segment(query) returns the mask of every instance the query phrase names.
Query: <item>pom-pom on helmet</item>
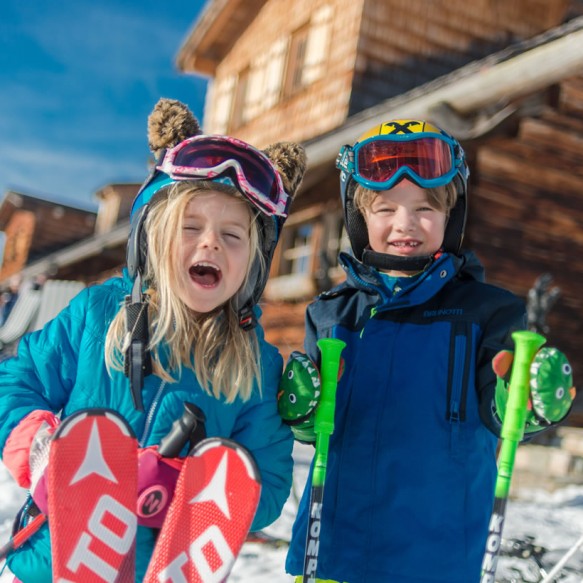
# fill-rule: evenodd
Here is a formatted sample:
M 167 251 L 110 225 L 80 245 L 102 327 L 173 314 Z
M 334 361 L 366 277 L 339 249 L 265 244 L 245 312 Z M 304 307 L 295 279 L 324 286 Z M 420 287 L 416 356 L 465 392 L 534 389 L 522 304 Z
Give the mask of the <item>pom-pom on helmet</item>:
M 370 249 L 367 227 L 363 216 L 354 204 L 355 191 L 358 185 L 368 189 L 381 191 L 390 189 L 405 178 L 423 188 L 433 188 L 443 186 L 453 182 L 457 192 L 457 200 L 450 212 L 446 228 L 442 250 L 457 254 L 462 244 L 467 214 L 467 183 L 469 172 L 462 147 L 457 140 L 440 128 L 427 122 L 416 120 L 392 120 L 375 126 L 360 136 L 353 146 L 343 145 L 335 164 L 340 170 L 341 193 L 346 228 L 354 255 L 359 261 L 380 269 L 422 270 L 432 261 L 434 257 L 401 257 L 375 252 Z
M 144 221 L 154 196 L 159 197 L 176 182 L 198 180 L 213 181 L 234 186 L 248 201 L 255 211 L 260 227 L 260 247 L 265 267 L 262 272 L 259 260 L 252 266 L 245 289 L 240 290 L 236 298 L 240 324 L 244 328 L 253 328 L 253 307 L 258 301 L 266 285 L 269 269 L 282 227 L 288 215 L 290 204 L 300 185 L 306 166 L 305 150 L 298 144 L 287 142 L 273 144 L 262 151 L 240 140 L 227 136 L 202 134 L 197 120 L 185 105 L 176 100 L 160 99 L 148 119 L 148 134 L 149 146 L 156 159 L 152 172 L 136 196 L 131 211 L 131 231 L 128 243 L 127 264 L 130 277 L 142 276 L 146 264 L 147 248 L 144 230 Z

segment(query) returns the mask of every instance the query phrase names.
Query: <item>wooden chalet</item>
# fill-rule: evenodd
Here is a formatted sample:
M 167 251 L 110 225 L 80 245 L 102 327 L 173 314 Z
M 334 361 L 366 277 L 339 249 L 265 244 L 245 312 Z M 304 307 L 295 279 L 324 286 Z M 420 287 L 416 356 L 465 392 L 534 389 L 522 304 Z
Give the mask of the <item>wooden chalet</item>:
M 68 239 L 52 247 L 44 247 L 21 264 L 17 271 L 23 279 L 30 279 L 43 274 L 59 280 L 75 280 L 88 284 L 103 280 L 119 271 L 124 264 L 129 228 L 129 216 L 132 202 L 141 185 L 132 183 L 124 184 L 114 183 L 106 186 L 95 193 L 99 205 L 97 213 L 90 213 L 91 220 L 88 228 L 81 230 L 74 221 L 67 221 L 61 217 L 52 227 L 38 217 L 39 231 L 34 233 L 34 244 L 39 246 L 46 235 L 45 229 L 56 230 L 62 234 L 69 233 Z M 15 271 L 6 271 L 6 277 L 0 277 L 0 284 L 7 284 L 7 278 Z M 55 204 L 44 201 L 45 206 L 55 212 Z M 11 240 L 11 233 L 7 231 L 7 244 L 16 245 Z M 2 274 L 6 265 L 6 254 L 4 263 Z M 2 207 L 0 207 L 0 222 L 2 215 Z
M 583 378 L 583 110 L 583 1 L 571 0 L 300 0 L 291 5 L 283 0 L 210 0 L 179 50 L 176 61 L 180 71 L 210 76 L 203 127 L 207 133 L 229 133 L 261 147 L 279 140 L 302 141 L 307 149 L 309 169 L 283 234 L 264 299 L 264 319 L 267 335 L 286 354 L 302 346 L 304 307 L 318 293 L 342 277 L 335 261 L 339 250 L 350 248 L 343 229 L 335 158 L 342 144 L 353 142 L 365 130 L 390 118 L 426 118 L 452 132 L 464 145 L 471 167 L 468 228 L 465 243 L 476 251 L 486 267 L 488 280 L 526 297 L 538 277 L 546 273 L 560 290 L 560 297 L 548 314 L 548 343 L 561 347 L 572 360 L 576 381 Z M 583 398 L 577 399 L 570 424 L 583 424 Z
M 0 231 L 2 235 L 3 256 L 0 268 L 0 283 L 5 282 L 12 276 L 21 273 L 27 264 L 34 262 L 41 257 L 46 256 L 92 234 L 95 226 L 96 213 L 57 202 L 53 202 L 28 194 L 12 191 L 8 191 L 0 202 Z M 50 271 L 51 266 L 47 265 L 46 272 Z

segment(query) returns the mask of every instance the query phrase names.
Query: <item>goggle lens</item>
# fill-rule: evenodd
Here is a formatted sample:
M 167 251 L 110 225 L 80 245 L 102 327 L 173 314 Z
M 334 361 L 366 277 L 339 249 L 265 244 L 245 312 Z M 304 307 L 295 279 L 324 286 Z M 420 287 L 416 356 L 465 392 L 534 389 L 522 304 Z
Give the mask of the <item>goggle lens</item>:
M 357 151 L 356 174 L 363 179 L 380 184 L 389 182 L 403 167 L 425 181 L 440 178 L 451 172 L 454 167 L 451 147 L 446 141 L 436 138 L 428 137 L 411 140 L 395 141 L 380 137 L 363 144 Z
M 277 178 L 274 169 L 269 163 L 265 163 L 252 152 L 236 148 L 231 144 L 200 140 L 200 141 L 187 143 L 177 151 L 173 160 L 173 165 L 178 168 L 176 173 L 180 174 L 180 168 L 200 170 L 211 170 L 229 160 L 235 160 L 240 164 L 246 179 L 255 189 L 261 192 L 273 202 L 277 202 L 279 197 L 279 191 Z M 184 173 L 187 177 L 189 173 L 187 169 Z
M 224 175 L 234 178 L 240 190 L 265 213 L 286 216 L 289 197 L 284 191 L 281 179 L 275 168 L 264 154 L 245 143 L 230 137 L 216 136 L 198 136 L 185 140 L 166 152 L 163 160 L 157 168 L 174 179 L 205 178 L 212 179 Z

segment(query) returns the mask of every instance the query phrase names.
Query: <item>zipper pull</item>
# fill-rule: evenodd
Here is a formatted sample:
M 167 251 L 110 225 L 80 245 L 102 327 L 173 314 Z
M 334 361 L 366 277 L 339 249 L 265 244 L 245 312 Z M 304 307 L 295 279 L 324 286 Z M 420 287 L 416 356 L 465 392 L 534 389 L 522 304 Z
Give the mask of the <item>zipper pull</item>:
M 377 311 L 376 305 L 375 307 L 372 307 L 370 313 L 369 320 L 374 318 L 377 313 L 378 309 Z M 362 340 L 362 338 L 364 334 L 364 330 L 366 326 L 366 323 L 365 323 L 362 328 L 359 336 Z
M 450 422 L 454 423 L 458 423 L 460 422 L 460 418 L 459 407 L 457 402 L 453 402 L 449 417 Z

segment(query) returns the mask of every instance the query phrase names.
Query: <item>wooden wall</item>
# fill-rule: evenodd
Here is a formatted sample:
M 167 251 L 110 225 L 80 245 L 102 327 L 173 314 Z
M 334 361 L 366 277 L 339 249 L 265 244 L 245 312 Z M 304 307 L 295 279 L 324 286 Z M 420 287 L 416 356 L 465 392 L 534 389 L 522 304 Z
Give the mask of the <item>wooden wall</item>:
M 15 212 L 10 221 L 4 229 L 5 241 L 2 260 L 2 264 L 0 270 L 0 281 L 5 280 L 20 272 L 26 264 L 28 257 L 35 228 L 36 220 L 33 212 L 25 210 L 21 210 Z
M 324 76 L 299 93 L 282 98 L 281 92 L 275 105 L 241 126 L 228 128 L 228 133 L 260 146 L 283 139 L 287 140 L 302 141 L 324 133 L 341 125 L 347 117 L 356 55 L 356 44 L 364 0 L 294 0 L 293 9 L 287 0 L 270 0 L 263 8 L 247 30 L 243 31 L 232 50 L 217 68 L 216 75 L 207 93 L 205 116 L 205 130 L 211 133 L 217 131 L 214 108 L 221 84 L 231 77 L 236 84 L 239 74 L 255 62 L 258 57 L 271 51 L 276 42 L 289 43 L 292 33 L 308 23 L 315 11 L 327 5 L 331 7 L 332 17 L 331 28 Z
M 351 115 L 453 71 L 468 63 L 498 51 L 517 41 L 533 37 L 560 24 L 567 15 L 583 11 L 579 3 L 567 0 L 439 0 L 389 0 L 385 2 L 365 0 L 350 108 Z
M 475 176 L 470 186 L 470 210 L 466 241 L 477 253 L 485 265 L 488 280 L 508 288 L 524 298 L 540 274 L 548 273 L 553 277 L 552 285 L 560 287 L 561 295 L 548 314 L 548 343 L 562 349 L 573 363 L 575 384 L 582 385 L 583 371 L 583 76 L 576 76 L 562 83 L 552 95 L 539 116 L 520 119 L 514 135 L 490 139 L 480 145 L 475 153 Z M 579 397 L 576 405 L 583 424 L 583 397 Z
M 259 146 L 283 139 L 301 141 L 312 139 L 338 127 L 350 116 L 500 50 L 517 41 L 530 38 L 558 25 L 567 18 L 583 13 L 582 0 L 396 0 L 297 0 L 291 9 L 287 0 L 268 0 L 245 30 L 241 30 L 231 49 L 219 65 L 207 92 L 204 125 L 207 133 L 229 133 Z M 287 94 L 284 81 L 278 84 L 266 107 L 258 106 L 256 114 L 242 115 L 243 95 L 250 85 L 256 85 L 252 75 L 262 61 L 281 62 L 269 71 L 268 77 L 287 76 L 289 64 L 287 56 L 295 33 L 310 23 L 316 13 L 329 8 L 330 20 L 329 38 L 322 48 L 325 58 L 323 75 L 296 93 Z M 266 97 L 271 81 L 264 81 L 263 89 L 255 90 L 258 103 Z M 229 108 L 231 121 L 224 124 Z M 245 6 L 239 6 L 236 10 L 249 12 Z

